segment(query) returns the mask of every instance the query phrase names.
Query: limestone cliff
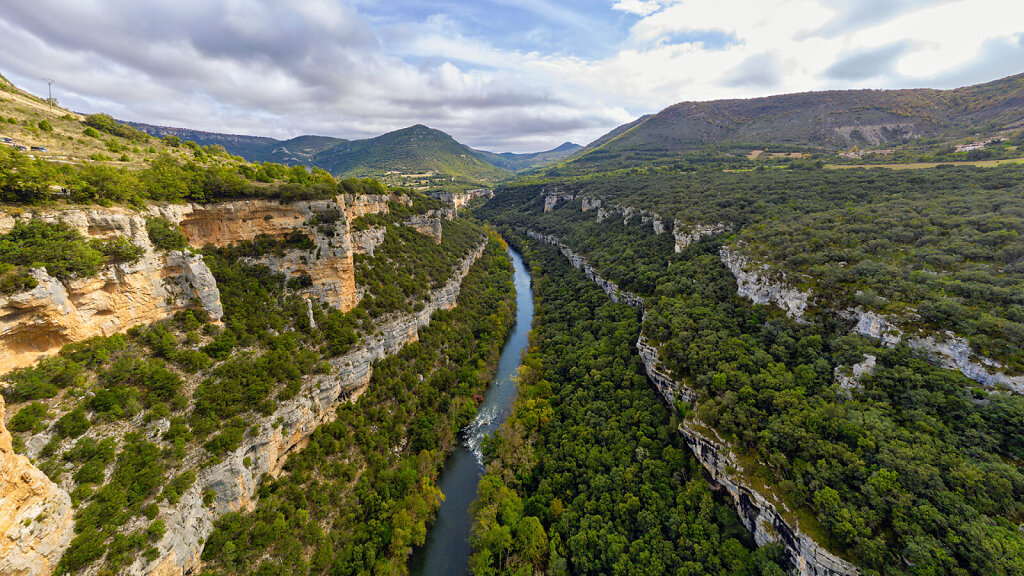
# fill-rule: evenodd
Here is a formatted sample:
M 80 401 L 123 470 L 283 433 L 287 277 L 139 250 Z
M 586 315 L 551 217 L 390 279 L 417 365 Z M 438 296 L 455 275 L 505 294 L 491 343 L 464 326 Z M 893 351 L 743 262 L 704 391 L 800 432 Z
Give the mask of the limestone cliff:
M 224 315 L 216 282 L 200 254 L 155 249 L 146 232 L 146 217 L 159 216 L 179 225 L 193 248 L 210 244 L 221 246 L 251 240 L 261 235 L 282 238 L 298 230 L 314 240 L 314 251 L 289 251 L 283 258 L 269 257 L 257 261 L 286 276 L 309 275 L 313 285 L 304 292 L 346 312 L 358 305 L 359 295 L 355 285 L 354 254 L 359 250 L 370 253 L 382 241 L 383 231 L 371 231 L 355 240 L 350 222 L 362 215 L 389 212 L 388 201 L 411 203 L 407 197 L 394 195 L 342 195 L 332 200 L 280 203 L 267 200 L 253 200 L 207 204 L 151 205 L 145 213 L 119 208 L 83 208 L 24 211 L 15 215 L 0 211 L 0 233 L 8 232 L 18 222 L 34 219 L 64 223 L 89 238 L 124 237 L 146 251 L 137 262 L 108 265 L 94 277 L 62 281 L 39 269 L 31 272 L 38 283 L 35 289 L 0 298 L 0 373 L 32 364 L 41 357 L 56 353 L 63 345 L 95 336 L 107 336 L 134 326 L 162 320 L 183 309 L 199 304 L 215 322 Z M 440 215 L 424 225 L 422 231 L 440 241 Z
M 12 446 L 12 438 L 6 427 L 4 399 L 0 395 L 0 574 L 7 576 L 41 576 L 51 574 L 72 537 L 72 510 L 70 497 L 24 457 L 14 453 Z
M 749 299 L 757 304 L 768 305 L 774 305 L 786 311 L 786 315 L 797 320 L 802 319 L 811 297 L 810 293 L 801 291 L 787 284 L 784 274 L 777 280 L 769 276 L 769 269 L 765 266 L 754 266 L 741 253 L 723 247 L 720 251 L 720 258 L 737 280 L 738 294 Z
M 727 232 L 733 229 L 731 225 L 724 223 L 719 223 L 708 225 L 701 225 L 687 226 L 678 220 L 675 220 L 673 226 L 673 234 L 675 241 L 674 249 L 677 254 L 690 245 L 706 237 Z
M 427 325 L 435 311 L 454 307 L 470 266 L 481 256 L 486 244 L 482 244 L 462 261 L 444 286 L 431 292 L 423 309 L 413 313 L 394 314 L 377 327 L 373 333 L 365 336 L 358 348 L 331 361 L 331 374 L 312 377 L 305 384 L 302 392 L 290 401 L 281 404 L 273 414 L 250 422 L 258 433 L 247 437 L 239 448 L 225 457 L 219 464 L 201 471 L 195 483 L 174 506 L 162 503 L 160 512 L 168 531 L 157 545 L 160 555 L 153 563 L 140 558 L 130 567 L 129 574 L 167 576 L 198 572 L 201 562 L 199 557 L 204 539 L 211 533 L 216 519 L 228 511 L 253 509 L 255 492 L 264 474 L 279 475 L 289 453 L 304 447 L 317 426 L 334 420 L 338 404 L 357 397 L 370 382 L 373 362 L 395 353 L 407 344 L 417 340 L 419 328 Z M 203 493 L 210 490 L 217 496 L 209 506 L 203 505 Z
M 712 439 L 691 422 L 685 422 L 679 429 L 694 454 L 708 472 L 714 483 L 722 487 L 728 492 L 741 519 L 759 546 L 776 543 L 782 546 L 790 563 L 800 576 L 853 576 L 860 573 L 856 567 L 824 549 L 799 529 L 798 523 L 788 521 L 778 511 L 775 503 L 779 499 L 773 494 L 765 495 L 759 490 L 744 484 L 741 467 L 724 441 Z M 645 340 L 642 329 L 636 346 L 648 378 L 672 409 L 678 399 L 694 405 L 698 399 L 696 392 L 688 386 L 673 379 L 661 364 L 657 348 Z M 585 259 L 554 237 L 527 230 L 526 234 L 533 239 L 554 245 L 568 258 L 574 267 L 581 269 L 615 301 L 641 308 L 646 319 L 645 300 L 640 296 L 620 290 L 616 284 L 601 277 Z
M 51 276 L 43 269 L 32 270 L 32 274 L 38 283 L 34 289 L 0 298 L 0 373 L 31 364 L 41 357 L 56 352 L 65 344 L 95 336 L 106 336 L 140 324 L 151 323 L 197 303 L 205 309 L 213 320 L 219 320 L 223 313 L 215 280 L 200 255 L 183 252 L 158 251 L 149 240 L 143 215 L 127 209 L 91 209 L 27 211 L 0 219 L 0 233 L 9 231 L 17 220 L 38 219 L 49 222 L 61 222 L 90 238 L 124 237 L 145 250 L 144 255 L 135 262 L 107 265 L 94 277 L 63 281 Z
M 265 257 L 255 261 L 287 276 L 309 276 L 313 286 L 306 290 L 307 295 L 347 312 L 358 304 L 359 297 L 355 286 L 354 259 L 357 248 L 353 238 L 351 221 L 365 214 L 389 213 L 388 201 L 408 203 L 408 197 L 396 195 L 340 195 L 333 200 L 303 201 L 284 204 L 266 200 L 252 200 L 202 205 L 196 204 L 170 205 L 151 208 L 153 212 L 180 225 L 192 246 L 214 245 L 219 247 L 251 240 L 262 235 L 281 238 L 298 231 L 310 237 L 316 246 L 313 251 L 297 250 L 289 251 L 283 258 Z M 361 238 L 365 247 L 367 238 Z
M 851 576 L 859 574 L 859 570 L 853 565 L 826 550 L 799 529 L 799 524 L 785 519 L 777 508 L 785 509 L 784 505 L 777 504 L 778 498 L 769 491 L 767 498 L 762 492 L 743 484 L 741 475 L 743 470 L 734 455 L 720 438 L 712 438 L 713 431 L 701 428 L 687 420 L 680 427 L 680 431 L 691 450 L 708 472 L 715 483 L 724 488 L 732 499 L 742 522 L 750 530 L 759 547 L 774 542 L 782 545 L 790 563 L 798 574 L 805 576 Z

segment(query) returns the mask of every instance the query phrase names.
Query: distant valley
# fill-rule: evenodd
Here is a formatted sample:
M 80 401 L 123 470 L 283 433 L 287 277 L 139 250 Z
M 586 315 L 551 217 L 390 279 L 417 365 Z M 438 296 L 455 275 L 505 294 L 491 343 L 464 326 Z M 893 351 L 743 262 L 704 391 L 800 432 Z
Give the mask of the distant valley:
M 445 132 L 418 125 L 363 140 L 349 140 L 324 136 L 305 135 L 282 141 L 265 137 L 225 134 L 128 122 L 134 128 L 158 137 L 171 135 L 203 145 L 221 145 L 231 154 L 240 156 L 251 162 L 273 162 L 288 165 L 303 164 L 322 168 L 339 177 L 377 177 L 389 183 L 425 187 L 456 183 L 470 185 L 493 184 L 509 178 L 515 173 L 539 168 L 563 159 L 582 149 L 579 145 L 568 142 L 552 150 L 528 154 L 497 153 L 475 150 L 458 142 Z

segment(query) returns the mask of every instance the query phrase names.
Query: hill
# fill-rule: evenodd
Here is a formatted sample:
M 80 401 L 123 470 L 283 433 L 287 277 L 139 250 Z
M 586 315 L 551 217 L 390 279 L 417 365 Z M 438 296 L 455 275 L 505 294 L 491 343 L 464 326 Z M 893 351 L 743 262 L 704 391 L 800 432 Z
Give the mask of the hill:
M 580 145 L 570 142 L 566 142 L 556 148 L 542 152 L 521 154 L 509 153 L 496 153 L 478 150 L 473 150 L 481 159 L 497 167 L 514 172 L 520 172 L 544 166 L 568 157 L 583 149 Z
M 678 103 L 654 114 L 617 128 L 588 146 L 571 163 L 580 168 L 601 169 L 632 165 L 709 148 L 770 148 L 833 152 L 854 147 L 892 146 L 928 138 L 936 139 L 936 144 L 949 144 L 957 139 L 994 137 L 1024 127 L 1024 78 L 1022 74 L 984 84 L 950 90 L 920 89 L 892 90 L 854 90 L 799 93 L 758 98 Z
M 313 156 L 312 163 L 338 176 L 383 177 L 388 180 L 401 179 L 404 183 L 418 186 L 439 184 L 444 181 L 459 180 L 488 183 L 498 182 L 509 177 L 508 172 L 481 160 L 472 150 L 445 133 L 422 125 L 417 125 L 365 140 L 352 141 L 329 148 Z

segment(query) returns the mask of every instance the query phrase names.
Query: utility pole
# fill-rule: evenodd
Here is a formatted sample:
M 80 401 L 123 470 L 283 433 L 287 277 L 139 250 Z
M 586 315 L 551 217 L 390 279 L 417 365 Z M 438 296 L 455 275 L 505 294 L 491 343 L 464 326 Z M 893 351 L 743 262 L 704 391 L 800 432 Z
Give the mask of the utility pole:
M 46 78 L 42 78 L 48 85 L 48 99 L 47 101 L 49 105 L 51 112 L 53 108 L 52 89 L 52 85 L 54 82 L 54 80 Z

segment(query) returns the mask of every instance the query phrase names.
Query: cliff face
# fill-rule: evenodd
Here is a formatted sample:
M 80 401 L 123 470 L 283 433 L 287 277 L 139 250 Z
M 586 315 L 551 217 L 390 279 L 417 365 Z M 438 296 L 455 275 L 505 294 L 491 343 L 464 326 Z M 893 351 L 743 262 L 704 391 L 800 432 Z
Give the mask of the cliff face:
M 721 260 L 735 277 L 737 281 L 739 295 L 747 298 L 758 304 L 770 304 L 775 305 L 785 310 L 788 316 L 797 320 L 802 320 L 805 311 L 811 298 L 810 294 L 793 288 L 785 283 L 785 277 L 780 282 L 767 277 L 767 267 L 756 267 L 749 263 L 745 257 L 739 253 L 722 248 L 720 252 Z
M 860 573 L 856 567 L 827 551 L 799 529 L 797 524 L 789 522 L 777 511 L 774 494 L 764 495 L 756 489 L 745 485 L 741 475 L 743 470 L 723 441 L 711 439 L 690 422 L 684 422 L 679 430 L 694 454 L 708 472 L 714 482 L 728 491 L 743 523 L 751 532 L 759 546 L 776 543 L 782 546 L 790 563 L 801 576 L 853 576 Z M 648 343 L 641 330 L 636 346 L 648 378 L 669 406 L 674 408 L 676 399 L 693 405 L 698 399 L 695 391 L 685 384 L 674 379 L 662 366 L 657 348 Z M 615 301 L 643 309 L 646 320 L 645 302 L 642 297 L 619 289 L 616 284 L 601 277 L 584 258 L 554 237 L 527 230 L 526 234 L 533 239 L 554 245 L 568 258 L 574 267 L 580 269 Z
M 25 457 L 14 453 L 12 446 L 12 438 L 5 425 L 5 402 L 0 396 L 0 496 L 0 573 L 9 576 L 41 576 L 51 574 L 73 534 L 72 508 L 69 495 L 52 482 Z
M 152 211 L 180 225 L 191 245 L 199 247 L 210 244 L 220 247 L 250 240 L 262 235 L 282 238 L 296 231 L 303 233 L 313 240 L 315 248 L 309 251 L 290 250 L 283 258 L 265 257 L 256 262 L 288 276 L 310 276 L 313 285 L 305 293 L 345 312 L 355 307 L 359 299 L 355 284 L 354 255 L 357 249 L 350 223 L 355 219 L 366 214 L 389 213 L 388 201 L 408 202 L 408 198 L 395 195 L 341 195 L 332 200 L 295 202 L 283 204 L 265 200 L 240 201 L 205 205 L 188 204 L 156 207 Z M 361 238 L 365 246 L 367 239 Z
M 36 219 L 64 223 L 90 239 L 123 236 L 146 251 L 138 261 L 105 266 L 95 277 L 63 281 L 53 277 L 40 268 L 32 272 L 39 284 L 32 290 L 0 298 L 0 373 L 32 364 L 40 358 L 58 352 L 63 345 L 96 336 L 108 336 L 136 325 L 163 320 L 178 311 L 196 305 L 203 307 L 215 322 L 223 316 L 217 284 L 201 255 L 185 252 L 156 250 L 147 236 L 146 217 L 160 216 L 180 225 L 193 248 L 210 244 L 221 246 L 251 240 L 262 234 L 282 239 L 296 230 L 309 236 L 316 246 L 312 251 L 289 250 L 283 258 L 265 257 L 257 262 L 288 276 L 307 275 L 313 280 L 306 293 L 346 312 L 358 304 L 353 255 L 360 249 L 371 253 L 383 237 L 382 230 L 358 237 L 358 246 L 351 231 L 351 220 L 363 215 L 388 212 L 388 201 L 409 202 L 405 197 L 381 195 L 343 196 L 330 200 L 282 204 L 264 200 L 237 201 L 206 205 L 191 204 L 151 206 L 146 214 L 117 208 L 26 211 L 14 216 L 0 212 L 0 233 L 8 232 L 18 220 Z M 440 241 L 440 221 L 435 217 L 420 230 Z
M 486 244 L 482 244 L 460 263 L 445 286 L 431 292 L 424 308 L 414 313 L 398 314 L 376 328 L 373 334 L 364 337 L 360 346 L 352 352 L 331 360 L 331 375 L 313 377 L 306 383 L 302 392 L 290 401 L 281 404 L 275 412 L 252 423 L 259 431 L 216 465 L 201 471 L 196 481 L 175 506 L 161 505 L 161 517 L 165 519 L 167 532 L 158 544 L 159 559 L 151 563 L 139 558 L 131 567 L 128 573 L 140 575 L 176 576 L 197 571 L 201 565 L 200 556 L 204 539 L 212 532 L 215 520 L 226 512 L 253 509 L 255 490 L 265 474 L 278 476 L 290 452 L 302 449 L 317 426 L 334 420 L 338 404 L 356 398 L 370 382 L 373 362 L 395 353 L 407 344 L 417 341 L 419 328 L 427 325 L 434 311 L 453 308 L 470 267 L 482 254 Z M 203 493 L 209 490 L 217 495 L 210 506 L 203 505 Z M 245 458 L 250 458 L 250 466 L 245 465 Z
M 34 363 L 39 358 L 56 352 L 65 344 L 95 336 L 107 336 L 139 324 L 150 323 L 167 317 L 198 302 L 214 320 L 219 320 L 223 313 L 215 280 L 199 254 L 157 251 L 148 238 L 144 216 L 121 209 L 88 209 L 82 210 L 24 212 L 16 217 L 21 220 L 38 219 L 50 222 L 62 222 L 88 237 L 101 238 L 123 236 L 146 251 L 138 261 L 105 266 L 95 277 L 65 281 L 54 278 L 41 268 L 31 272 L 39 284 L 32 290 L 0 298 L 0 373 Z M 0 234 L 14 227 L 15 218 L 5 214 L 0 220 Z

